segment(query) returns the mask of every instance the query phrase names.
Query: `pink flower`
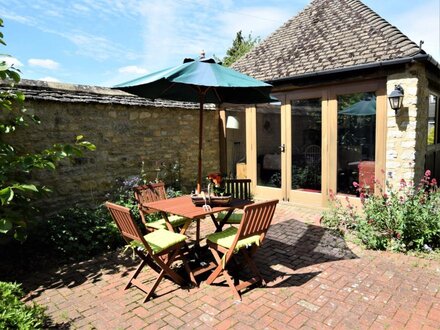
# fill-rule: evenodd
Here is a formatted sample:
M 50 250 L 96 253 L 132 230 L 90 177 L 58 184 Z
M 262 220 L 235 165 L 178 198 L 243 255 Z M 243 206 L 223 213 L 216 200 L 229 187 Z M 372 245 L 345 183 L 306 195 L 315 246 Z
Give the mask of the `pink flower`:
M 425 177 L 430 177 L 431 176 L 431 172 L 429 169 L 425 171 Z
M 329 192 L 329 196 L 330 200 L 335 200 L 335 195 L 332 189 L 330 189 Z
M 407 186 L 406 181 L 402 178 L 400 181 L 400 186 L 402 187 L 406 187 Z
M 360 187 L 359 186 L 359 182 L 358 184 L 355 180 L 353 183 L 353 186 L 356 188 Z
M 431 181 L 431 185 L 434 186 L 438 185 L 437 184 L 437 181 L 434 177 Z

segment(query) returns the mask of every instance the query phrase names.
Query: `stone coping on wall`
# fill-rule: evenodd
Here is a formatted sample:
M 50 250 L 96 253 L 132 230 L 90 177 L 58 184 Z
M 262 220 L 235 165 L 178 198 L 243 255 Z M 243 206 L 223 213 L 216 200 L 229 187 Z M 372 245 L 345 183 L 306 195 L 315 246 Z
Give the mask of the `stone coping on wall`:
M 199 103 L 183 102 L 157 99 L 153 100 L 140 97 L 124 92 L 120 90 L 97 86 L 70 84 L 65 83 L 23 79 L 14 88 L 24 93 L 27 99 L 32 100 L 54 101 L 58 102 L 83 103 L 117 104 L 135 106 L 145 106 L 161 108 L 170 108 L 199 109 Z M 204 110 L 214 110 L 216 105 L 210 104 L 204 104 Z M 6 84 L 0 82 L 0 90 L 6 89 Z

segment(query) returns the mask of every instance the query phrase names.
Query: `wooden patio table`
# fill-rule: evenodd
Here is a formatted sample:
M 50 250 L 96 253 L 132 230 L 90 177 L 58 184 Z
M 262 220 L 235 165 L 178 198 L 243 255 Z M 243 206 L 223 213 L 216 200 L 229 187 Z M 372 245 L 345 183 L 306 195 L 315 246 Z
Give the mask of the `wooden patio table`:
M 221 231 L 223 226 L 235 209 L 241 209 L 245 206 L 253 203 L 252 201 L 232 198 L 231 202 L 225 206 L 211 206 L 211 210 L 207 210 L 200 206 L 195 206 L 192 201 L 190 195 L 180 196 L 180 197 L 165 199 L 153 202 L 145 203 L 144 206 L 150 209 L 156 210 L 162 213 L 164 219 L 165 219 L 168 230 L 174 231 L 169 221 L 167 214 L 179 215 L 188 219 L 180 231 L 181 234 L 185 234 L 186 230 L 193 220 L 199 220 L 204 218 L 209 215 L 213 221 L 216 227 L 216 231 Z M 223 211 L 227 211 L 227 214 L 221 222 L 218 222 L 215 217 L 215 214 Z M 197 231 L 197 235 L 199 235 L 199 225 Z

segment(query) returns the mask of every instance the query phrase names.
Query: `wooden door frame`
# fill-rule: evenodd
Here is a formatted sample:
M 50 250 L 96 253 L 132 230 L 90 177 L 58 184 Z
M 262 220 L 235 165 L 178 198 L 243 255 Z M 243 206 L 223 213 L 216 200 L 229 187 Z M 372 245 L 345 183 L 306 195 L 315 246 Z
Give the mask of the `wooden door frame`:
M 356 83 L 342 84 L 330 87 L 328 96 L 329 98 L 329 146 L 330 146 L 328 171 L 326 174 L 329 178 L 329 184 L 326 199 L 330 198 L 330 191 L 334 192 L 337 198 L 344 201 L 348 198 L 349 202 L 354 204 L 360 206 L 360 200 L 358 197 L 342 194 L 336 194 L 337 188 L 337 96 L 340 95 L 365 92 L 374 92 L 376 96 L 376 111 L 375 154 L 375 178 L 379 185 L 385 186 L 386 147 L 387 123 L 387 106 L 386 83 L 386 79 L 375 79 Z
M 292 100 L 317 99 L 321 99 L 322 122 L 324 122 L 324 114 L 327 113 L 327 90 L 320 88 L 311 88 L 313 89 L 297 90 L 287 93 L 285 101 L 286 112 L 285 119 L 285 133 L 286 145 L 289 146 L 286 151 L 286 165 L 285 176 L 281 175 L 285 180 L 287 201 L 293 201 L 297 203 L 317 206 L 321 206 L 323 203 L 322 191 L 325 191 L 323 186 L 327 187 L 327 177 L 324 175 L 325 171 L 324 169 L 327 165 L 327 148 L 328 144 L 323 143 L 327 140 L 327 133 L 325 129 L 326 125 L 321 125 L 321 192 L 310 192 L 295 190 L 291 189 L 292 177 L 291 161 L 292 157 L 292 119 Z
M 257 127 L 257 106 L 246 107 L 246 141 L 247 177 L 252 180 L 252 188 L 253 195 L 257 198 L 261 198 L 265 199 L 276 198 L 280 200 L 285 200 L 284 195 L 285 195 L 284 191 L 285 187 L 283 185 L 279 188 L 260 186 L 257 185 Z M 285 153 L 281 153 L 281 172 L 285 167 Z M 285 97 L 282 95 L 274 95 L 280 100 Z M 283 105 L 281 105 L 281 116 L 283 116 Z M 280 127 L 280 134 L 282 134 L 284 128 Z M 280 143 L 284 143 L 282 135 Z M 283 126 L 281 117 L 280 124 Z
M 379 184 L 384 186 L 385 182 L 387 119 L 387 109 L 386 78 L 382 79 L 375 79 L 357 82 L 343 83 L 335 85 L 326 85 L 317 87 L 297 89 L 274 94 L 281 102 L 281 143 L 286 144 L 286 152 L 281 154 L 282 189 L 257 186 L 257 164 L 256 143 L 257 139 L 256 124 L 256 116 L 257 110 L 255 106 L 246 108 L 246 150 L 248 178 L 252 178 L 252 188 L 256 197 L 265 198 L 273 197 L 296 203 L 304 203 L 311 205 L 327 206 L 331 191 L 335 193 L 337 189 L 337 96 L 360 92 L 374 92 L 376 96 L 376 118 L 375 177 Z M 310 203 L 310 199 L 305 195 L 291 194 L 289 187 L 291 180 L 290 166 L 287 161 L 292 157 L 291 144 L 291 125 L 290 120 L 291 110 L 291 100 L 298 99 L 316 98 L 321 96 L 322 102 L 322 147 L 321 176 L 322 180 L 321 187 L 321 197 L 314 202 Z M 356 204 L 360 204 L 359 198 L 352 196 L 348 196 L 349 200 Z M 346 200 L 346 195 L 336 196 L 341 199 Z M 298 199 L 291 199 L 297 195 Z M 316 193 L 308 193 L 316 195 Z

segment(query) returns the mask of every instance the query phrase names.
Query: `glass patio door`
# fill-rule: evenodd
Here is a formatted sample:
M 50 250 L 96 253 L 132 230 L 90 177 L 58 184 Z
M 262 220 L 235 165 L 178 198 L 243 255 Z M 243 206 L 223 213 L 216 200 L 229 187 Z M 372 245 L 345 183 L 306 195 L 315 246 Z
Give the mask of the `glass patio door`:
M 281 105 L 264 105 L 262 106 L 258 105 L 255 110 L 255 122 L 256 148 L 255 170 L 256 184 L 255 195 L 264 199 L 273 198 L 277 198 L 281 200 L 285 200 L 282 189 L 283 183 L 283 175 L 284 147 L 282 139 L 282 116 Z
M 387 105 L 386 82 L 378 79 L 354 84 L 342 84 L 325 88 L 300 89 L 276 96 L 283 102 L 281 106 L 259 106 L 247 109 L 248 136 L 246 154 L 249 159 L 248 173 L 256 187 L 253 192 L 256 198 L 266 199 L 271 198 L 313 206 L 326 206 L 330 195 L 360 203 L 357 192 L 354 188 L 353 182 L 359 183 L 362 188 L 374 193 L 373 182 L 376 180 L 383 183 L 386 154 Z
M 323 116 L 322 105 L 322 92 L 310 93 L 293 93 L 288 101 L 289 103 L 286 128 L 287 142 L 291 147 L 287 155 L 286 186 L 288 200 L 292 202 L 321 206 L 322 202 L 322 178 L 323 160 L 325 157 L 325 147 L 323 151 L 322 135 Z

